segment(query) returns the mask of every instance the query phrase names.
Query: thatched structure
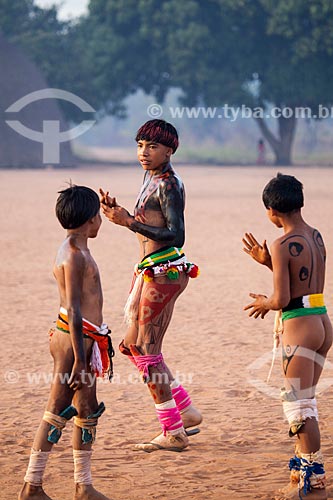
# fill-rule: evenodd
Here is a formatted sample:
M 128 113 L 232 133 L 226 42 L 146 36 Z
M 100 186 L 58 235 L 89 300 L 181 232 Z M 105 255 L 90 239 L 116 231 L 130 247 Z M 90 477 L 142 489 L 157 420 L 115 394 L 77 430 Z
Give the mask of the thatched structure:
M 5 113 L 7 108 L 25 95 L 38 90 L 48 88 L 48 84 L 37 67 L 20 48 L 8 42 L 0 32 L 0 109 L 1 113 L 0 128 L 0 167 L 13 168 L 40 168 L 46 166 L 43 160 L 43 144 L 24 137 L 13 130 L 6 124 L 6 120 L 19 120 L 25 127 L 42 132 L 44 120 L 60 120 L 60 130 L 68 130 L 68 126 L 60 110 L 57 99 L 46 99 L 34 102 L 26 106 L 20 111 L 16 113 Z M 65 167 L 76 163 L 71 151 L 70 142 L 60 143 L 60 162 L 54 166 Z

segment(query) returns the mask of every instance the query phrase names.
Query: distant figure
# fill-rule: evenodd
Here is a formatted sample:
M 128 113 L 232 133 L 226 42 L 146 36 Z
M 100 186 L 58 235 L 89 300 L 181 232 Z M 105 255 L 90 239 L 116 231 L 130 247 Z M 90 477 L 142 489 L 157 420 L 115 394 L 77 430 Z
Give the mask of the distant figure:
M 258 151 L 257 164 L 260 165 L 264 165 L 266 162 L 266 157 L 265 144 L 263 140 L 264 139 L 259 139 L 258 144 Z
M 88 187 L 73 185 L 60 192 L 56 206 L 56 214 L 60 223 L 68 234 L 58 250 L 53 271 L 60 293 L 60 309 L 55 328 L 50 329 L 50 350 L 54 363 L 54 374 L 48 403 L 34 441 L 23 487 L 19 495 L 19 500 L 51 500 L 42 487 L 44 471 L 53 445 L 58 442 L 67 421 L 74 417 L 73 447 L 75 493 L 74 500 L 108 500 L 108 498 L 94 489 L 92 485 L 91 468 L 92 445 L 95 439 L 97 423 L 105 408 L 103 403 L 98 404 L 96 394 L 96 376 L 103 376 L 105 372 L 112 376 L 112 346 L 107 325 L 103 323 L 102 312 L 103 298 L 98 268 L 88 248 L 88 239 L 97 237 L 101 222 L 99 196 Z

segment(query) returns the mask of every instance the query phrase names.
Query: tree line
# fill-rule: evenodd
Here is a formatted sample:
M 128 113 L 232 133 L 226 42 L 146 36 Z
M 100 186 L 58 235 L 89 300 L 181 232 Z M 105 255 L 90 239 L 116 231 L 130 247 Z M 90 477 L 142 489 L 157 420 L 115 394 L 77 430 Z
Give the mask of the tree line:
M 274 152 L 277 165 L 291 164 L 292 147 L 297 125 L 296 110 L 303 107 L 318 118 L 319 106 L 331 108 L 333 100 L 332 80 L 333 74 L 333 31 L 330 26 L 333 18 L 333 3 L 329 0 L 182 0 L 90 0 L 88 14 L 75 21 L 59 21 L 56 7 L 42 9 L 33 4 L 33 0 L 0 0 L 0 29 L 8 40 L 20 45 L 38 65 L 50 85 L 76 93 L 94 107 L 98 115 L 124 113 L 124 99 L 139 90 L 154 96 L 161 103 L 170 88 L 179 87 L 182 92 L 181 104 L 188 106 L 246 106 L 255 110 L 262 109 L 264 113 L 256 113 L 254 117 L 262 133 Z M 273 131 L 268 127 L 265 114 L 273 106 L 282 111 L 277 120 L 277 129 Z M 63 108 L 67 118 L 75 122 L 80 119 L 74 106 L 68 104 Z

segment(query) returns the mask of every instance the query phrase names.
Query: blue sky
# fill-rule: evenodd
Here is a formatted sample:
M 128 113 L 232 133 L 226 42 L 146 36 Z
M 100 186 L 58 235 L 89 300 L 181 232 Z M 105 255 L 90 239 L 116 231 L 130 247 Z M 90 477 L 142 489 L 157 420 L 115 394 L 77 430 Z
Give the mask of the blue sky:
M 87 7 L 90 0 L 34 0 L 35 4 L 43 8 L 48 7 L 55 4 L 60 7 L 59 12 L 59 18 L 65 20 L 65 19 L 74 18 L 79 16 L 87 12 Z

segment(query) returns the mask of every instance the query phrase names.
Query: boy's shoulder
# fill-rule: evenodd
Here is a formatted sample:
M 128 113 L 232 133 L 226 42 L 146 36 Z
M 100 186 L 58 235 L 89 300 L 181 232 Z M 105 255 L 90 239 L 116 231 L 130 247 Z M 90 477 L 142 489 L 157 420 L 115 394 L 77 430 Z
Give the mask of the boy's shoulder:
M 296 232 L 289 232 L 291 233 L 284 234 L 279 237 L 275 239 L 271 246 L 271 251 L 275 253 L 281 253 L 288 252 L 289 247 L 302 240 L 304 240 L 304 235 L 300 234 Z
M 86 252 L 76 244 L 75 239 L 71 238 L 66 238 L 62 243 L 58 249 L 56 260 L 58 265 L 66 265 L 70 266 L 70 265 L 83 263 L 86 259 Z
M 175 189 L 184 189 L 183 181 L 176 171 L 170 166 L 170 168 L 164 173 L 160 176 L 160 187 L 166 189 L 166 190 Z
M 275 239 L 271 245 L 271 249 L 275 250 L 279 250 L 277 249 L 281 248 L 282 243 L 284 242 L 287 236 L 285 234 Z
M 308 225 L 307 225 L 302 229 L 295 230 L 284 234 L 279 237 L 272 243 L 271 248 L 274 251 L 284 251 L 284 249 L 290 252 L 290 248 L 296 245 L 300 246 L 304 246 L 305 242 L 309 245 L 311 241 L 315 241 L 320 246 L 324 246 L 321 234 L 318 230 Z

